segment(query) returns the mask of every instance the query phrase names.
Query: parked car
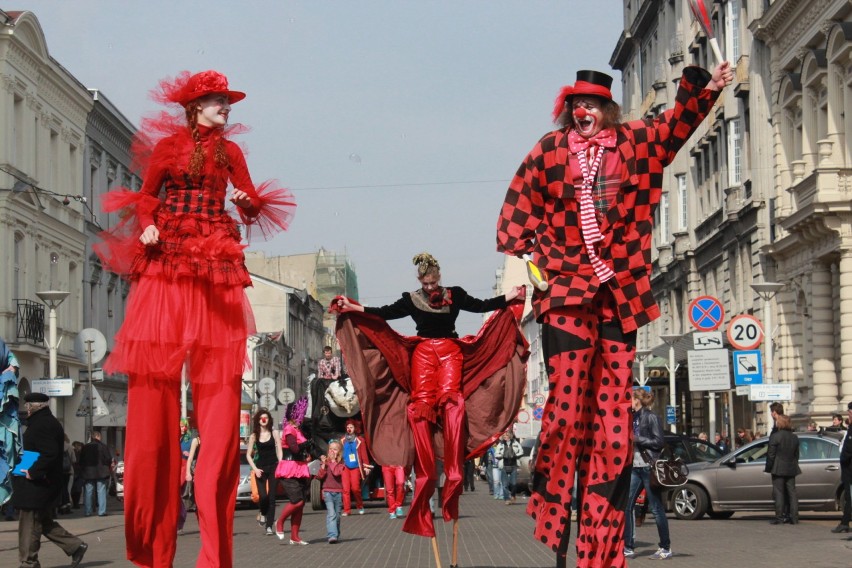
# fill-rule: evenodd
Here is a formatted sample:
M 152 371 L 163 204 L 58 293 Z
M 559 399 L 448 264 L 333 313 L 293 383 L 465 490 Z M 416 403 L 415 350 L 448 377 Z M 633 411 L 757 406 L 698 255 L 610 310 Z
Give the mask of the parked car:
M 684 463 L 689 464 L 704 462 L 711 462 L 716 460 L 723 456 L 724 452 L 716 445 L 706 441 L 693 437 L 671 433 L 664 433 L 664 444 L 672 451 L 673 455 L 682 459 Z
M 519 492 L 523 492 L 530 496 L 531 492 L 531 471 L 530 466 L 534 459 L 535 450 L 537 449 L 537 437 L 525 439 L 520 442 L 523 449 L 523 456 L 518 460 L 517 481 L 517 485 Z
M 713 518 L 729 518 L 736 511 L 773 511 L 774 507 L 770 474 L 764 472 L 768 443 L 767 437 L 752 442 L 711 462 L 691 464 L 687 484 L 672 491 L 669 502 L 677 518 L 688 520 L 698 519 L 706 514 Z M 799 439 L 799 465 L 803 473 L 796 478 L 799 509 L 808 511 L 837 510 L 842 501 L 839 459 L 840 435 L 801 432 L 796 433 Z

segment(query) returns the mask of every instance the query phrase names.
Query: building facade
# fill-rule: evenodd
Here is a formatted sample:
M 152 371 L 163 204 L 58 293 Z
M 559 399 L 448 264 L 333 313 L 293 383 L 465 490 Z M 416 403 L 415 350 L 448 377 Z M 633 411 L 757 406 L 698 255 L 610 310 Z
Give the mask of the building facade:
M 20 391 L 29 392 L 33 380 L 49 377 L 49 351 L 45 338 L 49 312 L 36 293 L 49 290 L 68 292 L 56 309 L 57 345 L 57 377 L 76 378 L 82 365 L 74 353 L 74 339 L 83 322 L 85 255 L 87 241 L 83 181 L 87 120 L 93 106 L 91 94 L 48 53 L 46 41 L 38 20 L 31 12 L 0 12 L 4 24 L 0 32 L 0 201 L 0 253 L 7 268 L 0 276 L 0 333 L 20 361 Z M 55 414 L 68 425 L 77 423 L 72 398 L 80 396 L 81 386 L 75 384 L 73 397 L 54 397 Z M 69 435 L 82 436 L 83 432 L 70 429 Z
M 639 331 L 638 349 L 648 352 L 646 369 L 660 377 L 647 380 L 662 401 L 670 400 L 669 373 L 674 373 L 678 431 L 731 431 L 741 425 L 764 433 L 770 428 L 764 406 L 733 390 L 712 393 L 689 390 L 688 351 L 693 349 L 694 331 L 687 312 L 690 301 L 705 294 L 719 299 L 726 310 L 721 332 L 735 316 L 748 313 L 773 324 L 766 332 L 772 348 L 763 343 L 764 380 L 792 384 L 792 400 L 785 403 L 799 426 L 812 418 L 823 424 L 852 397 L 852 328 L 845 331 L 841 322 L 852 318 L 852 280 L 846 281 L 852 262 L 850 252 L 849 195 L 850 17 L 852 10 L 848 1 L 726 0 L 709 4 L 715 35 L 725 55 L 736 67 L 734 84 L 725 91 L 709 117 L 665 171 L 662 199 L 656 215 L 653 285 L 663 316 Z M 692 63 L 711 70 L 716 64 L 706 36 L 691 18 L 686 3 L 666 0 L 624 0 L 625 29 L 611 55 L 611 67 L 622 72 L 624 119 L 653 118 L 670 105 L 683 67 Z

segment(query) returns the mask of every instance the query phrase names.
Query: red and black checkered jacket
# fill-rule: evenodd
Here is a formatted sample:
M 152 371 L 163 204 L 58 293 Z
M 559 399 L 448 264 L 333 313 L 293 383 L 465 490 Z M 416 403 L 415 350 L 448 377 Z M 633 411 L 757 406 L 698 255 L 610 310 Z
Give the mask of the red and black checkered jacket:
M 632 331 L 659 317 L 660 313 L 652 292 L 650 278 L 653 217 L 661 195 L 663 171 L 711 109 L 719 95 L 718 91 L 704 89 L 711 77 L 707 71 L 697 67 L 686 67 L 675 98 L 675 106 L 655 118 L 627 122 L 617 127 L 617 145 L 615 154 L 622 163 L 622 182 L 601 223 L 601 231 L 604 237 L 597 251 L 602 260 L 612 268 L 617 276 L 608 281 L 618 305 L 618 312 L 624 331 Z M 509 187 L 497 225 L 497 250 L 516 256 L 532 254 L 536 264 L 547 271 L 549 286 L 546 292 L 535 290 L 532 305 L 538 319 L 551 308 L 590 302 L 601 285 L 586 252 L 579 221 L 580 186 L 574 186 L 570 167 L 566 128 L 546 134 L 525 158 Z

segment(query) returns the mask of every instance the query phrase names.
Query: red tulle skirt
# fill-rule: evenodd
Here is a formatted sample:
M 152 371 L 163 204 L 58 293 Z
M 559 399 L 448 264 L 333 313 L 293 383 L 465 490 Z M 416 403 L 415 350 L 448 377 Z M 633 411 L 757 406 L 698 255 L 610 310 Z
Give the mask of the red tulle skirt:
M 247 355 L 246 341 L 248 336 L 256 332 L 253 314 L 242 285 L 217 284 L 201 278 L 184 278 L 170 279 L 161 274 L 144 275 L 132 283 L 123 326 L 116 335 L 116 345 L 103 367 L 107 373 L 120 373 L 157 380 L 180 381 L 182 365 L 187 361 L 190 377 L 193 382 L 210 383 L 228 382 L 250 367 Z

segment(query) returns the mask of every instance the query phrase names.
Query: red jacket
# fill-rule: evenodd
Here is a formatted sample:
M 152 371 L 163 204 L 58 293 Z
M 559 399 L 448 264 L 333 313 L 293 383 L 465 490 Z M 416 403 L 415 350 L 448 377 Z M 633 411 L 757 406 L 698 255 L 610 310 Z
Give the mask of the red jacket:
M 604 239 L 599 245 L 598 255 L 617 275 L 608 282 L 618 305 L 618 312 L 624 332 L 633 331 L 660 316 L 650 283 L 653 216 L 660 199 L 663 171 L 709 112 L 720 93 L 703 88 L 710 81 L 710 73 L 698 67 L 686 67 L 683 73 L 673 108 L 652 119 L 642 119 L 621 124 L 617 128 L 617 146 L 614 153 L 622 163 L 622 183 L 600 226 Z M 510 185 L 498 222 L 497 250 L 513 255 L 533 254 L 536 264 L 547 271 L 549 286 L 546 292 L 534 290 L 533 307 L 539 320 L 551 308 L 590 302 L 600 286 L 586 252 L 579 221 L 579 187 L 575 188 L 568 161 L 567 127 L 545 135 L 526 157 Z

